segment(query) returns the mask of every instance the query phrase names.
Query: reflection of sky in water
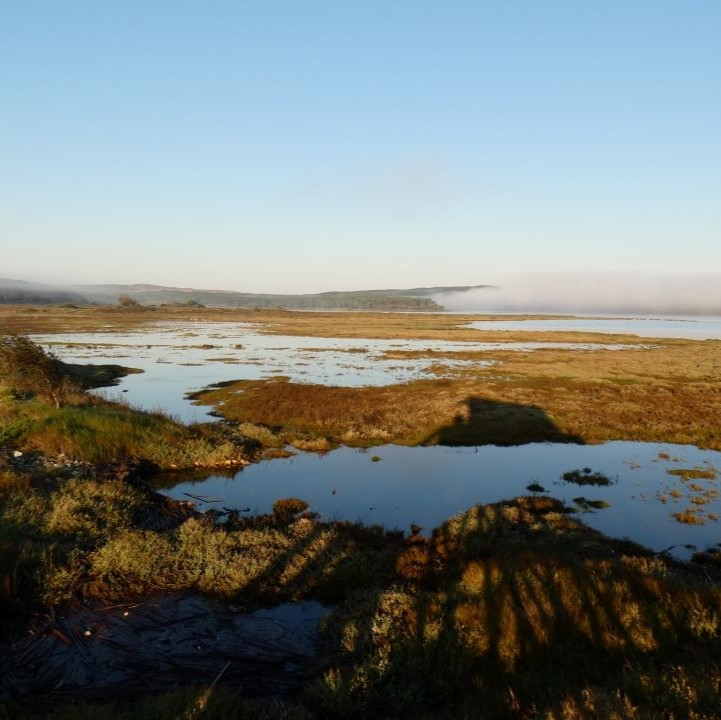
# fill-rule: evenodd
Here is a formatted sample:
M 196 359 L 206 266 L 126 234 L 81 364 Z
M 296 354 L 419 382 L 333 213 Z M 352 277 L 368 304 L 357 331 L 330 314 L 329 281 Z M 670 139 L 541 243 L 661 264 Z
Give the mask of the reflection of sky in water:
M 59 358 L 71 362 L 120 364 L 144 370 L 143 374 L 131 375 L 123 379 L 118 387 L 102 390 L 103 395 L 112 399 L 125 399 L 135 406 L 150 410 L 161 409 L 185 422 L 208 421 L 207 408 L 192 405 L 185 397 L 185 393 L 222 381 L 240 379 L 254 380 L 283 374 L 293 381 L 341 386 L 385 385 L 438 376 L 430 368 L 440 365 L 450 369 L 471 366 L 479 367 L 489 363 L 477 360 L 463 361 L 434 357 L 384 357 L 387 352 L 435 350 L 453 352 L 498 350 L 499 343 L 485 343 L 415 340 L 380 340 L 266 335 L 259 333 L 253 325 L 232 323 L 167 323 L 145 331 L 122 333 L 84 333 L 37 335 L 32 338 L 53 351 Z M 544 348 L 587 349 L 605 347 L 599 344 L 547 343 L 502 343 L 503 350 L 528 351 Z
M 721 339 L 721 317 L 699 317 L 660 318 L 656 317 L 645 318 L 641 317 L 627 318 L 596 318 L 546 319 L 498 321 L 474 321 L 468 326 L 479 330 L 544 331 L 595 332 L 609 334 L 628 334 L 645 337 L 694 339 L 698 340 L 713 339 Z
M 269 512 L 275 499 L 292 496 L 302 498 L 325 519 L 342 519 L 399 528 L 407 532 L 411 523 L 421 524 L 427 532 L 447 518 L 477 503 L 493 502 L 528 493 L 526 486 L 537 481 L 553 496 L 572 506 L 574 497 L 610 502 L 609 508 L 575 516 L 612 537 L 628 537 L 657 551 L 676 546 L 674 554 L 682 558 L 691 554 L 681 546 L 691 543 L 702 549 L 721 540 L 721 521 L 708 520 L 703 527 L 678 523 L 670 515 L 691 506 L 687 483 L 666 473 L 668 469 L 710 465 L 721 472 L 721 452 L 700 450 L 691 446 L 645 443 L 616 442 L 591 446 L 544 443 L 512 447 L 487 446 L 471 448 L 385 446 L 364 451 L 342 448 L 323 455 L 303 453 L 289 459 L 274 459 L 246 467 L 234 477 L 211 476 L 203 482 L 181 483 L 166 493 L 187 501 L 187 493 L 222 499 L 222 503 L 200 504 L 201 508 L 226 506 L 256 513 Z M 618 481 L 606 487 L 572 485 L 559 479 L 564 472 L 588 466 Z M 663 503 L 658 500 L 658 492 L 672 487 L 682 491 L 683 497 Z M 715 498 L 702 509 L 721 515 L 721 499 Z M 706 482 L 707 487 L 718 487 L 721 477 Z M 659 458 L 660 453 L 669 453 L 670 459 Z M 373 455 L 381 456 L 380 462 L 372 462 Z
M 710 512 L 721 516 L 721 499 L 712 495 L 721 479 L 693 481 L 708 490 L 707 503 L 699 508 L 708 520 L 704 526 L 679 524 L 670 515 L 692 507 L 690 484 L 665 472 L 671 468 L 700 466 L 707 462 L 721 469 L 721 453 L 685 446 L 617 442 L 594 446 L 536 444 L 514 447 L 444 448 L 383 446 L 366 452 L 342 448 L 322 456 L 307 454 L 264 462 L 247 467 L 234 478 L 213 476 L 200 483 L 177 485 L 170 494 L 187 500 L 185 492 L 220 497 L 226 506 L 267 513 L 278 497 L 296 496 L 307 500 L 323 517 L 356 520 L 405 529 L 414 521 L 428 530 L 467 507 L 527 493 L 526 486 L 535 481 L 569 504 L 579 497 L 611 503 L 608 509 L 578 515 L 590 525 L 617 538 L 627 536 L 658 551 L 676 545 L 675 555 L 689 556 L 681 546 L 690 543 L 702 548 L 721 541 L 721 524 L 707 518 Z M 349 339 L 261 335 L 253 325 L 210 323 L 175 323 L 133 333 L 84 333 L 38 336 L 33 338 L 67 361 L 123 364 L 146 372 L 125 377 L 119 387 L 101 391 L 110 397 L 122 398 L 147 409 L 159 408 L 187 422 L 209 419 L 205 408 L 193 406 L 184 398 L 185 392 L 224 380 L 259 379 L 281 374 L 295 381 L 348 386 L 385 385 L 434 375 L 430 367 L 439 363 L 450 368 L 486 364 L 479 361 L 452 361 L 442 358 L 385 358 L 384 353 L 396 351 L 497 351 L 499 343 Z M 529 329 L 599 330 L 601 322 L 608 332 L 621 332 L 618 322 L 633 323 L 624 330 L 644 334 L 636 327 L 651 320 L 598 320 L 589 318 L 566 321 L 514 321 Z M 559 479 L 564 471 L 588 466 L 619 480 L 607 487 L 568 485 Z M 622 346 L 550 343 L 502 343 L 503 350 L 529 351 L 547 347 L 578 349 Z M 644 325 L 650 335 L 661 335 L 661 325 Z M 718 319 L 700 320 L 712 327 Z M 678 320 L 663 320 L 679 329 Z M 669 453 L 671 460 L 659 458 L 659 453 Z M 494 327 L 518 324 L 493 322 Z M 375 453 L 383 459 L 372 463 Z

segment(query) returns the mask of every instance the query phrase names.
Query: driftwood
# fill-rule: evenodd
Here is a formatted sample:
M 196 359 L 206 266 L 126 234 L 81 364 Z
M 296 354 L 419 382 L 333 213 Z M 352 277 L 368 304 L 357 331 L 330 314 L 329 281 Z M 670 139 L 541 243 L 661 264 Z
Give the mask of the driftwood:
M 185 685 L 231 685 L 247 696 L 283 695 L 293 691 L 305 680 L 317 649 L 319 621 L 328 611 L 317 603 L 309 602 L 242 614 L 223 603 L 192 595 L 167 595 L 136 604 L 105 606 L 95 603 L 74 606 L 62 615 L 45 617 L 26 637 L 0 650 L 0 697 L 40 705 L 66 698 L 100 700 L 162 691 Z

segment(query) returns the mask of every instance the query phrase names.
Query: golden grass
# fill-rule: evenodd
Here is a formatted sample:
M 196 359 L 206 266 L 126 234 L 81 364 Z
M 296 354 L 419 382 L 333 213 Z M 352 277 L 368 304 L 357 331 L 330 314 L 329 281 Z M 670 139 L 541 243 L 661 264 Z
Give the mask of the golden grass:
M 549 332 L 531 333 L 525 331 L 511 332 L 483 332 L 462 326 L 479 319 L 477 315 L 448 315 L 429 313 L 315 312 L 218 308 L 121 308 L 113 306 L 76 308 L 45 306 L 17 306 L 1 305 L 0 310 L 0 334 L 56 333 L 77 332 L 110 332 L 148 327 L 159 322 L 175 321 L 230 322 L 256 323 L 261 332 L 294 336 L 387 339 L 413 339 L 504 342 L 523 342 L 542 339 L 547 341 L 616 342 L 642 342 L 625 335 L 613 335 L 590 333 Z M 518 319 L 539 317 L 534 315 L 518 316 L 484 316 L 484 319 Z
M 494 367 L 470 368 L 458 377 L 424 380 L 384 387 L 347 388 L 295 383 L 282 379 L 240 382 L 198 394 L 197 399 L 213 406 L 229 419 L 281 430 L 273 435 L 286 442 L 315 438 L 352 445 L 368 445 L 390 442 L 413 445 L 423 443 L 462 444 L 512 444 L 546 440 L 596 443 L 611 440 L 635 440 L 685 443 L 721 450 L 721 343 L 672 341 L 662 346 L 646 349 L 603 351 L 544 350 L 531 353 L 491 352 L 482 357 L 499 361 Z
M 593 443 L 616 439 L 688 443 L 719 450 L 721 443 L 721 341 L 650 340 L 627 336 L 584 333 L 481 332 L 462 326 L 478 316 L 359 312 L 309 313 L 274 310 L 255 310 L 159 308 L 153 309 L 15 307 L 4 306 L 0 308 L 0 332 L 104 331 L 145 327 L 166 320 L 241 322 L 255 322 L 261 332 L 308 336 L 510 342 L 545 341 L 621 343 L 634 345 L 633 349 L 580 351 L 553 349 L 524 353 L 504 351 L 427 354 L 441 358 L 496 361 L 490 368 L 470 364 L 463 370 L 454 369 L 452 378 L 404 384 L 390 388 L 330 388 L 274 382 L 245 384 L 246 397 L 233 396 L 233 389 L 217 390 L 205 396 L 204 401 L 220 405 L 227 418 L 260 426 L 253 435 L 264 435 L 268 445 L 296 442 L 301 447 L 320 450 L 341 442 L 360 446 L 392 441 L 407 444 L 430 442 L 473 444 L 489 442 L 509 444 L 536 440 L 565 439 Z M 269 428 L 276 440 L 266 437 Z

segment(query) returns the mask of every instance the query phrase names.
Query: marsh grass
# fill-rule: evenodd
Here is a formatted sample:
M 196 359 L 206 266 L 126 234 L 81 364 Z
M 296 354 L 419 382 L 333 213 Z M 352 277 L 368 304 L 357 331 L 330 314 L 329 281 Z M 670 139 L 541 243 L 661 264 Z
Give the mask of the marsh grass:
M 699 468 L 687 468 L 667 469 L 667 474 L 680 477 L 686 481 L 694 479 L 707 479 L 711 480 L 716 479 L 717 475 L 715 469 L 704 467 Z
M 718 663 L 709 656 L 719 644 L 719 589 L 704 587 L 633 545 L 609 542 L 568 517 L 555 500 L 530 498 L 475 508 L 446 522 L 428 541 L 411 543 L 399 557 L 396 572 L 408 582 L 394 584 L 358 605 L 362 612 L 339 619 L 336 631 L 346 649 L 357 657 L 355 667 L 327 673 L 323 684 L 315 688 L 319 702 L 339 709 L 341 695 L 348 707 L 363 707 L 357 718 L 382 713 L 395 717 L 499 717 L 589 718 L 716 717 L 721 677 Z M 658 672 L 657 657 L 664 657 L 663 669 Z
M 60 604 L 73 597 L 95 598 L 112 603 L 138 599 L 157 592 L 193 591 L 256 607 L 307 598 L 333 603 L 342 602 L 350 589 L 387 581 L 392 572 L 394 551 L 398 543 L 397 536 L 344 523 L 320 524 L 311 519 L 276 513 L 267 517 L 216 526 L 206 518 L 189 519 L 175 530 L 163 532 L 136 529 L 120 531 L 99 548 L 70 556 L 65 565 L 55 568 L 45 579 L 45 601 Z
M 428 538 L 417 534 L 405 539 L 395 534 L 345 523 L 324 523 L 292 513 L 285 523 L 273 515 L 216 525 L 207 518 L 192 516 L 173 529 L 153 530 L 137 527 L 138 514 L 121 509 L 136 502 L 139 509 L 152 499 L 111 483 L 67 483 L 43 494 L 39 489 L 21 498 L 10 516 L 22 527 L 24 517 L 33 517 L 32 528 L 45 542 L 63 536 L 66 546 L 44 570 L 42 588 L 49 603 L 84 597 L 120 602 L 159 591 L 192 590 L 251 606 L 312 597 L 336 604 L 338 609 L 326 622 L 323 656 L 314 678 L 294 704 L 243 700 L 229 688 L 187 690 L 126 705 L 77 705 L 41 715 L 56 720 L 68 717 L 186 717 L 244 717 L 357 718 L 390 717 L 598 718 L 715 717 L 721 680 L 717 653 L 721 637 L 721 590 L 716 582 L 629 542 L 610 540 L 568 516 L 562 503 L 545 497 L 525 498 L 473 508 L 447 521 Z M 98 515 L 97 525 L 85 526 L 88 514 Z
M 608 540 L 571 517 L 563 505 L 545 496 L 474 507 L 449 520 L 429 537 L 407 537 L 346 523 L 324 523 L 309 517 L 231 519 L 219 526 L 208 516 L 180 516 L 167 527 L 148 522 L 159 499 L 112 481 L 69 481 L 43 474 L 21 475 L 0 467 L 0 620 L 3 634 L 24 630 L 24 612 L 92 597 L 116 603 L 158 592 L 200 592 L 251 607 L 313 597 L 338 606 L 325 628 L 327 641 L 316 676 L 294 706 L 262 701 L 251 705 L 226 688 L 187 690 L 127 705 L 77 705 L 41 713 L 46 718 L 202 717 L 433 718 L 536 718 L 575 720 L 590 718 L 718 718 L 721 689 L 721 594 L 717 556 L 710 554 L 702 570 L 672 562 L 629 542 Z M 499 365 L 449 379 L 384 388 L 345 389 L 298 386 L 279 380 L 244 385 L 246 401 L 209 395 L 231 417 L 250 423 L 279 447 L 292 438 L 308 442 L 373 444 L 398 439 L 406 443 L 521 441 L 550 437 L 589 442 L 620 438 L 687 442 L 718 448 L 721 429 L 718 343 L 663 342 L 654 348 L 610 353 L 551 351 L 528 355 L 496 352 Z M 125 408 L 83 400 L 60 409 L 0 387 L 0 428 L 9 428 L 6 442 L 84 457 L 155 453 L 168 465 L 191 459 L 177 448 L 190 439 L 209 441 L 192 452 L 196 456 L 223 446 L 203 429 L 182 428 L 153 413 L 126 419 Z M 271 331 L 339 336 L 481 339 L 477 332 L 457 328 L 463 318 L 443 316 L 302 315 L 271 311 L 253 316 Z M 168 317 L 187 318 L 189 313 L 59 309 L 0 313 L 3 323 L 39 329 L 92 329 L 111 322 L 116 329 Z M 224 319 L 244 316 L 193 309 L 193 317 Z M 23 709 L 11 706 L 5 715 L 18 717 Z
M 686 510 L 679 512 L 672 512 L 671 515 L 676 521 L 682 524 L 702 526 L 706 524 L 706 518 L 696 508 L 687 508 Z
M 134 410 L 121 403 L 112 403 L 87 393 L 87 388 L 111 384 L 128 371 L 120 366 L 82 366 L 63 363 L 24 336 L 1 336 L 0 341 L 0 364 L 4 372 L 0 377 L 0 444 L 13 444 L 22 448 L 94 463 L 113 463 L 139 459 L 147 460 L 162 468 L 212 466 L 241 462 L 240 451 L 234 443 L 230 442 L 213 426 L 186 427 L 159 412 L 149 413 Z
M 120 403 L 113 403 L 85 394 L 78 396 L 73 404 L 56 407 L 37 397 L 16 398 L 3 387 L 0 378 L 0 444 L 11 444 L 24 450 L 32 450 L 51 455 L 63 455 L 70 459 L 95 463 L 113 463 L 144 459 L 156 464 L 160 468 L 209 467 L 241 463 L 244 451 L 240 442 L 233 442 L 221 429 L 211 425 L 184 426 L 161 413 L 149 413 L 135 410 Z
M 164 512 L 164 506 L 152 493 L 127 481 L 111 477 L 100 479 L 89 477 L 62 478 L 34 468 L 29 474 L 7 471 L 0 473 L 0 587 L 0 603 L 7 611 L 0 621 L 0 635 L 10 633 L 13 616 L 36 608 L 42 597 L 48 597 L 59 576 L 65 577 L 66 586 L 74 577 L 70 569 L 73 559 L 95 550 L 124 530 L 150 524 Z M 68 599 L 73 595 L 70 590 L 63 598 Z
M 718 498 L 719 492 L 717 485 L 717 470 L 710 465 L 706 464 L 693 468 L 676 468 L 666 470 L 667 474 L 679 479 L 680 483 L 675 487 L 664 486 L 656 493 L 656 497 L 663 503 L 667 503 L 671 498 L 675 504 L 683 500 L 690 504 L 682 511 L 675 511 L 670 514 L 673 519 L 682 524 L 703 526 L 708 522 L 715 522 L 719 519 L 716 514 L 705 507 Z
M 242 407 L 219 392 L 205 395 L 202 401 L 219 406 L 229 419 L 270 427 L 287 442 L 290 437 L 309 442 L 322 437 L 332 445 L 342 443 L 363 446 L 393 442 L 408 444 L 447 442 L 451 444 L 514 443 L 550 440 L 548 423 L 535 423 L 526 415 L 518 423 L 518 408 L 534 408 L 553 424 L 557 435 L 590 444 L 610 440 L 633 440 L 695 444 L 706 448 L 721 449 L 721 343 L 717 341 L 654 340 L 588 333 L 481 332 L 463 326 L 477 317 L 422 314 L 367 313 L 296 313 L 279 310 L 237 310 L 197 308 L 162 308 L 152 312 L 106 308 L 0 307 L 0 332 L 113 331 L 146 327 L 163 320 L 252 322 L 261 332 L 302 336 L 506 342 L 599 342 L 634 346 L 629 349 L 580 351 L 548 349 L 529 353 L 494 351 L 482 355 L 496 364 L 485 369 L 470 364 L 467 370 L 447 379 L 448 384 L 406 383 L 384 392 L 379 388 L 330 389 L 309 385 L 279 389 L 273 380 L 262 390 L 259 385 Z M 457 416 L 467 417 L 464 402 L 471 397 L 506 408 L 490 426 L 482 423 L 453 424 Z M 278 396 L 287 390 L 293 401 Z
M 301 513 L 307 510 L 309 505 L 306 501 L 296 498 L 283 498 L 273 502 L 273 513 L 280 522 L 289 523 Z
M 272 334 L 314 337 L 344 337 L 386 339 L 393 338 L 476 340 L 503 340 L 524 341 L 534 339 L 534 333 L 522 332 L 510 333 L 482 332 L 463 326 L 479 318 L 474 315 L 459 315 L 449 316 L 419 313 L 365 312 L 298 312 L 276 309 L 235 309 L 227 308 L 145 307 L 121 309 L 116 307 L 88 307 L 74 308 L 24 305 L 18 306 L 2 305 L 0 309 L 0 332 L 18 334 L 43 333 L 90 332 L 104 333 L 146 328 L 160 322 L 176 321 L 227 322 L 251 323 Z M 629 342 L 628 336 L 566 333 L 540 333 L 542 337 L 555 339 L 581 336 L 597 340 Z M 518 316 L 497 315 L 485 319 L 522 319 Z M 532 319 L 540 316 L 523 316 Z
M 63 408 L 37 417 L 32 431 L 26 438 L 26 443 L 34 449 L 50 454 L 63 454 L 70 458 L 97 463 L 123 462 L 132 459 L 146 459 L 162 468 L 178 468 L 198 466 L 211 467 L 241 460 L 239 450 L 228 442 L 220 442 L 213 432 L 199 426 L 192 428 L 184 426 L 159 413 L 147 413 L 112 404 Z
M 587 512 L 594 510 L 606 509 L 610 507 L 610 505 L 607 501 L 601 500 L 592 500 L 582 496 L 573 499 L 573 501 L 582 511 Z
M 45 520 L 45 528 L 49 534 L 74 540 L 77 544 L 91 547 L 101 543 L 119 532 L 136 524 L 140 511 L 149 504 L 148 493 L 124 481 L 117 479 L 109 479 L 101 482 L 87 479 L 73 478 L 66 482 L 50 496 L 48 503 L 49 508 Z
M 284 378 L 263 381 L 240 381 L 194 394 L 195 402 L 211 405 L 226 418 L 240 423 L 239 428 L 248 428 L 254 437 L 273 446 L 291 444 L 299 449 L 323 451 L 341 443 L 352 446 L 367 447 L 393 442 L 406 445 L 433 444 L 459 445 L 492 443 L 506 445 L 535 441 L 573 442 L 579 440 L 560 431 L 540 408 L 466 396 L 467 386 L 448 379 L 425 380 L 393 386 L 354 388 L 293 383 Z
M 603 351 L 542 350 L 531 353 L 489 352 L 483 358 L 497 361 L 493 367 L 470 367 L 450 377 L 415 381 L 391 386 L 352 388 L 296 383 L 281 379 L 233 382 L 195 394 L 195 402 L 211 405 L 228 419 L 268 427 L 285 443 L 323 438 L 332 445 L 343 444 L 365 447 L 391 442 L 408 445 L 429 444 L 469 445 L 484 444 L 518 444 L 541 441 L 596 443 L 611 440 L 632 440 L 694 444 L 706 448 L 721 449 L 721 363 L 718 342 L 695 343 L 668 340 L 662 345 L 629 350 Z M 619 372 L 634 382 L 618 384 Z

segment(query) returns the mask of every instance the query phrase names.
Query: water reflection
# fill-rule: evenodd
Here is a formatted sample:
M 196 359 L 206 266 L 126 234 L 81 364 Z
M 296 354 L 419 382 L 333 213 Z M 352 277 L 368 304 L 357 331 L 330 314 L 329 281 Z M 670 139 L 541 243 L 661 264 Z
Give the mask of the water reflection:
M 382 446 L 365 452 L 344 447 L 324 455 L 304 454 L 261 462 L 231 476 L 213 475 L 201 480 L 176 484 L 163 491 L 178 499 L 205 495 L 218 502 L 198 502 L 199 508 L 233 508 L 257 514 L 270 512 L 276 498 L 292 496 L 305 499 L 322 518 L 358 521 L 407 531 L 413 522 L 428 531 L 447 518 L 477 503 L 493 502 L 529 492 L 528 485 L 536 482 L 551 495 L 577 508 L 579 495 L 591 503 L 581 517 L 590 525 L 614 537 L 628 537 L 658 551 L 674 546 L 673 554 L 681 557 L 690 555 L 689 543 L 702 549 L 721 540 L 721 525 L 707 514 L 721 515 L 721 501 L 713 492 L 704 506 L 705 524 L 684 524 L 672 515 L 693 504 L 682 475 L 669 474 L 668 470 L 702 467 L 708 469 L 708 490 L 718 483 L 716 469 L 721 469 L 721 452 L 702 450 L 693 447 L 651 443 L 614 442 L 595 446 L 549 443 L 538 443 L 514 447 L 487 446 L 472 448 Z M 588 466 L 614 480 L 608 486 L 581 487 L 561 480 L 563 472 Z M 663 503 L 657 495 L 661 487 L 668 496 Z M 670 496 L 671 488 L 677 488 L 678 497 Z

